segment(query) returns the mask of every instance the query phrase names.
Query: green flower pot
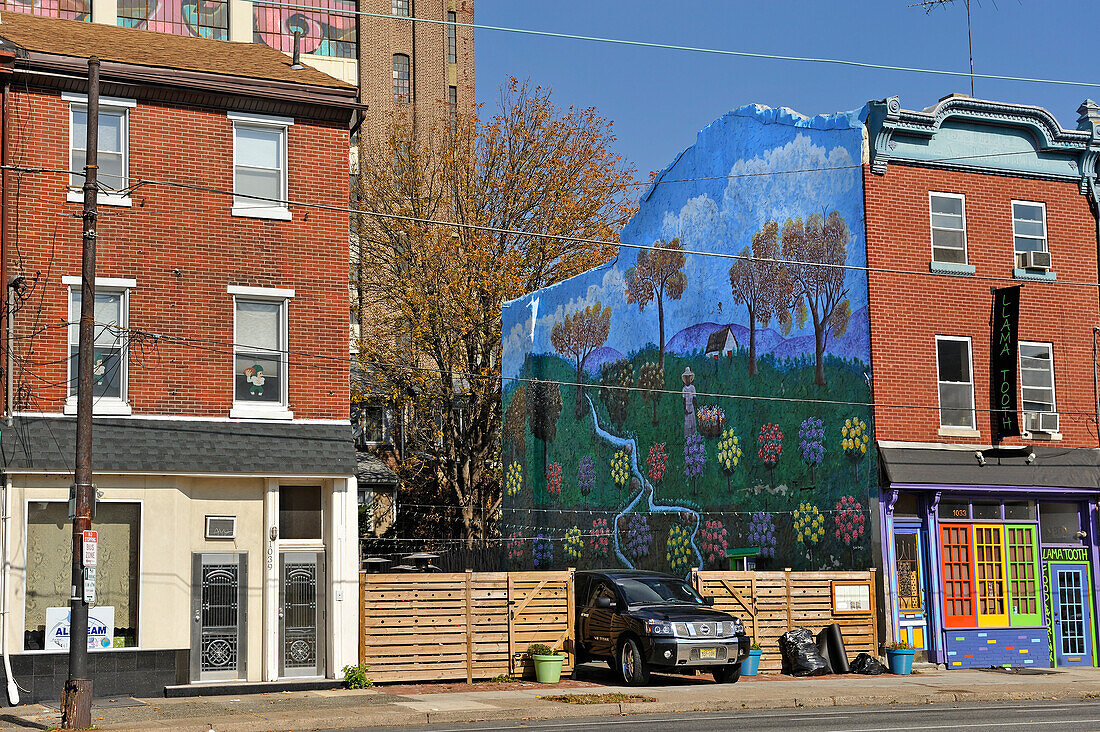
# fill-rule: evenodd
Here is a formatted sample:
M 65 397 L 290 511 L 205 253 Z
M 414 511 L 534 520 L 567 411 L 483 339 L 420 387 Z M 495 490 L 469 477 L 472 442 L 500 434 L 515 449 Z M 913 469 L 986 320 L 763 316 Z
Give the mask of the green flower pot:
M 562 655 L 556 655 L 534 655 L 531 657 L 535 668 L 536 680 L 540 683 L 549 684 L 558 683 L 560 679 L 563 663 L 566 658 Z
M 749 650 L 749 656 L 742 663 L 741 676 L 756 676 L 758 672 L 759 664 L 761 660 L 762 653 L 761 649 Z

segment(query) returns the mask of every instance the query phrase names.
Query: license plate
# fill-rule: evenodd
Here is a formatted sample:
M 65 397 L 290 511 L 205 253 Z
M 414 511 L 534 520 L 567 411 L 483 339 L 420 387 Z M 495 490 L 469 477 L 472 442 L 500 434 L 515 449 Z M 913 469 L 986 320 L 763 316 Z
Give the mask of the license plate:
M 717 657 L 717 648 L 704 648 L 699 650 L 699 656 L 701 660 L 716 659 Z

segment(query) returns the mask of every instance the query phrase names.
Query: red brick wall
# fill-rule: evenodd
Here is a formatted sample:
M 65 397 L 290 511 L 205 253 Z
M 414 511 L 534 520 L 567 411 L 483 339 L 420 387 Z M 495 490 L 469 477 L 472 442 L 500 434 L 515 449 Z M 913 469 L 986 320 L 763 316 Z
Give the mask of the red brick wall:
M 128 395 L 135 414 L 227 416 L 232 405 L 233 298 L 227 291 L 229 284 L 295 289 L 289 305 L 289 401 L 296 418 L 348 419 L 349 396 L 348 331 L 348 214 L 292 206 L 293 221 L 283 222 L 230 216 L 231 197 L 150 184 L 134 191 L 132 208 L 100 206 L 97 276 L 137 279 L 129 298 L 129 327 L 194 340 L 190 345 L 169 338 L 131 350 Z M 61 277 L 81 274 L 81 204 L 66 202 L 67 176 L 54 173 L 9 175 L 9 273 L 22 269 L 29 279 L 39 272 L 39 281 L 30 299 L 16 315 L 17 387 L 22 387 L 22 410 L 59 412 L 65 400 L 67 289 Z M 177 181 L 232 191 L 232 124 L 224 112 L 139 102 L 129 115 L 129 179 Z M 289 198 L 344 207 L 348 206 L 348 129 L 298 118 L 288 131 Z M 60 169 L 68 168 L 69 105 L 56 93 L 15 90 L 11 123 L 11 160 L 16 165 Z
M 869 294 L 877 439 L 937 442 L 990 443 L 989 382 L 990 288 L 1022 284 L 1019 339 L 1053 343 L 1056 402 L 1064 446 L 1097 446 L 1093 372 L 1092 327 L 1100 324 L 1097 287 L 1070 283 L 1097 283 L 1097 241 L 1095 220 L 1075 183 L 946 171 L 892 164 L 883 177 L 864 170 L 868 266 L 927 273 L 922 275 L 869 273 Z M 891 405 L 938 406 L 935 335 L 969 336 L 972 340 L 976 417 L 980 437 L 941 437 L 938 410 Z M 965 194 L 968 261 L 977 268 L 973 277 L 928 274 L 931 260 L 929 190 Z M 1011 204 L 1012 199 L 1046 203 L 1049 248 L 1057 281 L 1053 283 L 1012 281 L 1013 239 Z

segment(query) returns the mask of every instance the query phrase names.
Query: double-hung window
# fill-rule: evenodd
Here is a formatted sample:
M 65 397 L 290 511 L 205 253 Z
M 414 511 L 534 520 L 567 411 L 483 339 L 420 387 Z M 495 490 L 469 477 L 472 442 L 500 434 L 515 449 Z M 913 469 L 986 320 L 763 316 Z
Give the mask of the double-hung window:
M 98 143 L 97 202 L 101 204 L 130 206 L 130 199 L 126 191 L 128 186 L 129 142 L 129 109 L 136 106 L 135 100 L 101 97 L 98 127 Z M 62 98 L 70 103 L 69 113 L 70 117 L 69 166 L 70 174 L 68 200 L 74 202 L 83 201 L 84 170 L 87 163 L 88 110 L 86 96 L 66 93 Z
M 93 411 L 98 414 L 131 414 L 127 401 L 128 364 L 125 333 L 128 326 L 128 288 L 136 285 L 135 281 L 104 278 L 96 278 L 93 333 L 92 378 Z M 69 286 L 68 297 L 68 385 L 65 411 L 71 413 L 76 411 L 78 395 L 79 324 L 82 304 L 80 277 L 63 277 L 63 283 Z
M 1048 343 L 1040 343 L 1020 342 L 1019 347 L 1021 390 L 1022 411 L 1027 412 L 1056 412 L 1052 345 Z
M 233 126 L 234 197 L 232 215 L 289 220 L 291 216 L 287 201 L 288 182 L 287 143 L 288 129 L 293 123 L 292 119 L 237 113 L 229 113 Z
M 447 58 L 447 62 L 453 64 L 457 62 L 457 28 L 456 24 L 457 18 L 457 13 L 450 10 L 447 14 L 447 39 L 448 43 Z
M 407 103 L 411 101 L 410 73 L 410 56 L 403 54 L 395 54 L 393 57 L 393 87 L 394 101 L 400 103 Z
M 940 422 L 941 428 L 975 430 L 974 397 L 974 389 L 971 356 L 971 340 L 966 337 L 936 336 Z
M 410 0 L 392 0 L 392 15 L 402 17 L 410 17 Z
M 293 290 L 230 286 L 229 291 L 234 297 L 234 337 L 233 376 L 234 405 L 231 417 L 292 418 L 288 407 L 287 368 L 288 363 L 287 332 L 287 311 L 289 299 L 293 297 Z
M 1041 203 L 1021 201 L 1012 201 L 1014 245 L 1016 254 L 1032 251 L 1047 252 L 1047 238 L 1045 208 L 1045 204 Z
M 930 217 L 933 261 L 938 263 L 966 265 L 967 261 L 965 207 L 965 197 L 959 194 L 930 192 Z

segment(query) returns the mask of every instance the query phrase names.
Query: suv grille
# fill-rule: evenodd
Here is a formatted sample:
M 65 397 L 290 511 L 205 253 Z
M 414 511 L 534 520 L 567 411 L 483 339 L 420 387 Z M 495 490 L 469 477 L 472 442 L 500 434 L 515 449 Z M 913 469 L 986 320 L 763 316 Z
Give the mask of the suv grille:
M 678 622 L 673 624 L 673 629 L 676 636 L 680 637 L 704 639 L 709 638 L 723 638 L 735 635 L 733 622 L 698 622 L 692 623 Z

